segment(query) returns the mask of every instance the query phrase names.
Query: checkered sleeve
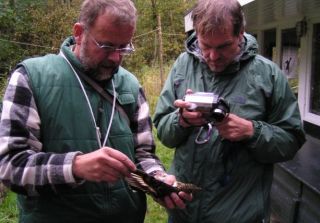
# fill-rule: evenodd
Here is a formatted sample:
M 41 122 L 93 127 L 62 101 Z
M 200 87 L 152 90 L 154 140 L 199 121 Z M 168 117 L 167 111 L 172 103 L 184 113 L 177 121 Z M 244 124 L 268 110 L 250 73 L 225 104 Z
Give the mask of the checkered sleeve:
M 136 155 L 137 167 L 149 173 L 160 170 L 161 171 L 165 170 L 159 159 L 155 154 L 155 146 L 154 139 L 152 133 L 152 124 L 151 119 L 149 113 L 149 108 L 144 92 L 142 88 L 140 88 L 139 91 L 137 107 L 136 112 L 132 121 L 131 125 L 134 136 L 135 147 Z
M 42 191 L 57 192 L 56 186 L 65 184 L 76 185 L 72 172 L 72 164 L 74 157 L 77 153 L 56 154 L 43 152 L 43 146 L 40 140 L 40 129 L 41 123 L 31 88 L 30 87 L 28 77 L 24 68 L 20 67 L 12 73 L 3 99 L 3 108 L 1 116 L 0 129 L 0 180 L 13 191 L 22 194 L 26 194 L 32 196 L 38 196 Z

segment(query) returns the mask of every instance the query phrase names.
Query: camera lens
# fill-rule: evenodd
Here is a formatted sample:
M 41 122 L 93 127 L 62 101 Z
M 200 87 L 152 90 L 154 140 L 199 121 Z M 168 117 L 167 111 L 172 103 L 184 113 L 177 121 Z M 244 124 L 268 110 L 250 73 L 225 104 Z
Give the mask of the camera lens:
M 223 110 L 219 108 L 215 108 L 217 109 L 214 109 L 212 115 L 214 120 L 218 122 L 220 122 L 225 118 L 226 114 L 227 113 Z

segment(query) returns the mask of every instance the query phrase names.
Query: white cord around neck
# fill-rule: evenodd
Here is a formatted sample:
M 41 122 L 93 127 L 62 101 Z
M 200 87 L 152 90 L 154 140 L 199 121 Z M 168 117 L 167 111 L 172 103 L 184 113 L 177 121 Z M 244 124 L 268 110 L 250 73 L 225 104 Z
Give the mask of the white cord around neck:
M 113 91 L 114 96 L 113 94 L 113 101 L 112 110 L 109 123 L 105 138 L 104 139 L 103 145 L 101 146 L 105 147 L 109 134 L 113 120 L 115 110 L 117 93 L 116 92 L 113 80 L 111 78 L 112 83 Z
M 112 124 L 115 110 L 116 102 L 116 98 L 117 94 L 115 88 L 113 80 L 111 79 L 113 90 L 113 101 L 112 110 L 109 123 L 105 137 L 102 146 L 101 143 L 101 136 L 99 127 L 97 125 L 94 115 L 92 107 L 89 100 L 88 96 L 82 83 L 77 73 L 70 62 L 66 57 L 62 51 L 60 51 L 60 55 L 65 59 L 71 68 L 81 87 L 83 93 L 86 99 L 87 104 L 89 108 L 91 116 L 95 126 L 96 135 L 98 143 L 100 148 L 105 147 L 110 131 Z

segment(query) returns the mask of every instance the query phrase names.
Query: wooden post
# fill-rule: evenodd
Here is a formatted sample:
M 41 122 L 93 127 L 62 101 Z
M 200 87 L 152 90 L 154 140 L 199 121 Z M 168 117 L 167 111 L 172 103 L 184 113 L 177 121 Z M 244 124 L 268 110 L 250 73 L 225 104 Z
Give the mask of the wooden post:
M 164 79 L 163 81 L 164 77 L 163 72 L 164 74 L 163 65 L 163 47 L 162 34 L 161 21 L 161 17 L 159 13 L 157 16 L 158 25 L 158 29 L 159 45 L 159 58 L 160 74 L 160 78 L 161 88 L 163 87 Z
M 71 4 L 71 0 L 65 0 L 61 1 L 62 4 L 66 4 L 68 9 L 69 7 L 70 9 Z
M 16 6 L 16 1 L 14 0 L 10 0 L 9 3 L 11 9 L 14 9 Z
M 71 0 L 67 0 L 67 7 L 70 8 L 71 6 Z

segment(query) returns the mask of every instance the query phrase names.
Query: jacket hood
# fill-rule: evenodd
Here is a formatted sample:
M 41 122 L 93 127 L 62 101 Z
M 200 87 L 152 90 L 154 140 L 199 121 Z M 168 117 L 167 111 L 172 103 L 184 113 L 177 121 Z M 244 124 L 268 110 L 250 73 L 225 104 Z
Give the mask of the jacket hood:
M 257 55 L 258 51 L 258 45 L 256 39 L 251 35 L 247 33 L 244 34 L 243 44 L 240 55 L 239 56 L 239 61 L 245 61 Z M 194 57 L 198 58 L 201 62 L 205 62 L 198 44 L 198 40 L 196 34 L 196 32 L 193 32 L 186 41 L 185 44 L 186 51 L 191 54 L 195 56 Z

